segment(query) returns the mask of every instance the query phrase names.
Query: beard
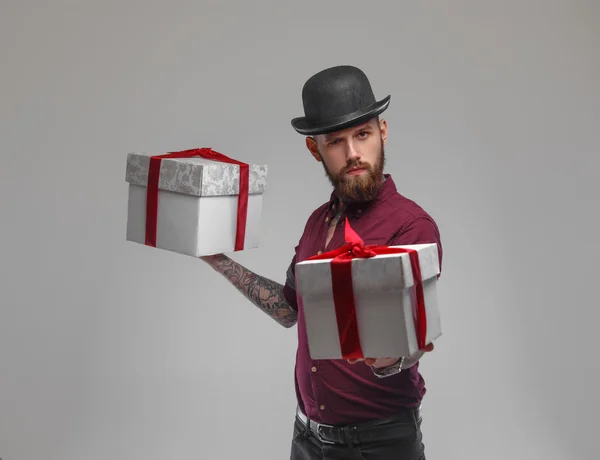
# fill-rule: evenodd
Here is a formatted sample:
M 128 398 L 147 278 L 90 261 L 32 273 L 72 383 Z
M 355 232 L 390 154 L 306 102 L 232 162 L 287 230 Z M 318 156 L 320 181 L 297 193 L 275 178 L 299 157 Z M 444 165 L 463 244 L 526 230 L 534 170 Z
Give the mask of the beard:
M 373 165 L 366 162 L 350 162 L 340 171 L 336 174 L 332 173 L 326 166 L 324 160 L 322 163 L 326 174 L 333 187 L 336 194 L 342 202 L 349 203 L 362 203 L 371 201 L 376 198 L 383 184 L 383 172 L 385 164 L 385 154 L 383 140 L 381 140 L 378 157 Z M 356 167 L 365 168 L 365 173 L 356 176 L 345 174 L 351 169 Z

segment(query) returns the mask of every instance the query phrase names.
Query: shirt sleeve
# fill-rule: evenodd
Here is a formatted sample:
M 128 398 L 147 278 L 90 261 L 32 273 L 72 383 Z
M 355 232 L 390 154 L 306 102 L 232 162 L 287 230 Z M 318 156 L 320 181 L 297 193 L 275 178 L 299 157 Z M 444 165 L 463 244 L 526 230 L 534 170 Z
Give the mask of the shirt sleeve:
M 295 280 L 295 273 L 296 255 L 294 255 L 290 264 L 286 272 L 286 279 L 283 290 L 283 293 L 286 300 L 293 309 L 297 311 L 298 307 L 297 302 Z
M 395 246 L 419 244 L 434 243 L 437 245 L 440 270 L 440 277 L 442 266 L 443 250 L 441 240 L 440 233 L 436 223 L 431 218 L 423 217 L 418 217 L 409 224 L 401 229 L 394 237 L 390 245 L 395 245 Z

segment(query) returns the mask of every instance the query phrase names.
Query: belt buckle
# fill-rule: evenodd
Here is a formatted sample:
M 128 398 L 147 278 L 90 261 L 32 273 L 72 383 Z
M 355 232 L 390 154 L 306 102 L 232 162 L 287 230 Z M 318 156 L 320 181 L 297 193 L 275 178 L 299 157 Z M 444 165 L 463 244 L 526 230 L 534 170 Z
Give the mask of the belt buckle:
M 328 440 L 323 437 L 321 429 L 325 427 L 326 428 L 335 428 L 333 427 L 334 426 L 317 423 L 316 431 L 320 441 L 323 443 L 332 445 L 335 444 L 335 441 Z

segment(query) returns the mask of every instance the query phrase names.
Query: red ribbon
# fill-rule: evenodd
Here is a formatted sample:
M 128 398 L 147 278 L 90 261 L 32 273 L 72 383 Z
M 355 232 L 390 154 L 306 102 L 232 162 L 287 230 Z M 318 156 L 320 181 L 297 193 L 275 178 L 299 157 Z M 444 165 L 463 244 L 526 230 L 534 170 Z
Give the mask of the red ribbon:
M 417 251 L 413 249 L 392 247 L 381 245 L 364 245 L 364 241 L 360 237 L 351 227 L 346 217 L 345 228 L 345 240 L 347 244 L 337 249 L 308 258 L 307 260 L 331 259 L 332 286 L 336 316 L 342 354 L 344 359 L 366 359 L 361 348 L 352 283 L 352 275 L 351 260 L 357 258 L 370 258 L 378 255 L 408 253 L 410 258 L 414 282 L 416 302 L 413 303 L 413 315 L 418 346 L 420 350 L 424 349 L 427 327 L 422 278 Z
M 189 158 L 198 156 L 206 159 L 226 163 L 239 165 L 240 169 L 239 192 L 237 214 L 237 222 L 235 246 L 235 251 L 243 250 L 245 237 L 248 204 L 249 184 L 249 165 L 228 157 L 209 148 L 201 148 L 169 153 L 161 155 L 151 156 L 148 175 L 146 213 L 146 224 L 145 245 L 156 247 L 158 205 L 158 187 L 160 174 L 161 160 L 167 158 Z

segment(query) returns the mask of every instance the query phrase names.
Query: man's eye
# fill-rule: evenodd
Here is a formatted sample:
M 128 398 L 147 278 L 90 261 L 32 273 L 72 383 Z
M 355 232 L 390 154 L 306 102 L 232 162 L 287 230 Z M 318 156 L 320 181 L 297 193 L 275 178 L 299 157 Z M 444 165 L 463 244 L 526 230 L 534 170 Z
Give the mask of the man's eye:
M 360 134 L 359 132 L 359 137 L 363 137 L 363 138 L 367 136 L 369 134 L 366 132 L 361 132 Z

